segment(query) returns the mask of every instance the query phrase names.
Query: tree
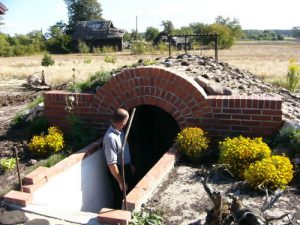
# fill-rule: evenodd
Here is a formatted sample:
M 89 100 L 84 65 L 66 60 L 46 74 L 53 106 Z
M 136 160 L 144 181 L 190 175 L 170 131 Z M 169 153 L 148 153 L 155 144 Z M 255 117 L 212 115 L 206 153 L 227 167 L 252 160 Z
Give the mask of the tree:
M 239 20 L 235 18 L 232 21 L 229 17 L 225 18 L 221 16 L 218 16 L 215 20 L 216 23 L 228 27 L 231 31 L 231 33 L 234 38 L 234 40 L 239 40 L 242 36 L 243 38 L 244 34 L 242 30 L 242 28 L 239 23 Z
M 175 34 L 180 35 L 190 35 L 194 34 L 194 30 L 190 27 L 181 27 L 180 29 L 176 29 L 174 32 Z
M 296 26 L 298 27 L 293 27 L 292 32 L 292 36 L 296 38 L 300 38 L 300 26 Z
M 66 24 L 62 21 L 60 21 L 55 24 L 51 26 L 46 34 L 47 39 L 46 43 L 47 47 L 47 50 L 52 53 L 66 53 L 70 52 L 71 46 L 71 36 L 66 34 Z
M 159 30 L 157 28 L 151 27 L 149 27 L 146 29 L 145 36 L 146 41 L 150 41 L 149 42 L 154 40 L 157 36 L 159 34 Z
M 173 21 L 167 20 L 165 20 L 161 22 L 161 26 L 163 27 L 163 32 L 164 32 L 169 35 L 172 35 L 174 31 L 174 26 L 172 22 Z
M 68 12 L 69 21 L 68 28 L 68 33 L 72 33 L 74 30 L 77 22 L 80 21 L 100 20 L 104 18 L 102 18 L 102 13 L 101 4 L 96 1 L 98 0 L 64 0 L 67 6 Z

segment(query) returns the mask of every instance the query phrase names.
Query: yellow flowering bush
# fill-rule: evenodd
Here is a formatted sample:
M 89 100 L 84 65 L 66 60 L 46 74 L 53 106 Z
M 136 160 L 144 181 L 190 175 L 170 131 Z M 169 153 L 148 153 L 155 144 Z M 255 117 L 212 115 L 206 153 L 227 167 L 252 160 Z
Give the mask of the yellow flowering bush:
M 285 189 L 288 184 L 293 178 L 293 167 L 288 157 L 284 156 L 273 156 L 266 158 L 251 164 L 248 169 L 246 169 L 244 174 L 245 178 L 253 187 L 257 188 L 261 183 L 266 187 L 274 190 L 278 188 Z
M 233 175 L 239 179 L 244 179 L 244 172 L 250 165 L 252 163 L 267 157 L 271 156 L 271 150 L 266 143 L 262 142 L 262 138 L 256 138 L 252 139 L 239 136 L 240 137 L 229 138 L 229 137 L 219 143 L 220 153 L 220 163 L 225 164 Z
M 48 130 L 48 134 L 46 135 L 42 134 L 38 136 L 34 136 L 31 140 L 29 144 L 29 149 L 33 155 L 35 155 L 40 157 L 49 155 L 53 153 L 56 153 L 62 150 L 64 146 L 64 143 L 63 134 L 59 128 L 55 127 L 49 127 Z
M 185 155 L 191 160 L 195 160 L 199 159 L 202 155 L 203 151 L 207 149 L 209 145 L 209 141 L 207 137 L 206 136 L 207 133 L 200 128 L 196 127 L 190 127 L 184 129 L 179 133 L 177 135 L 175 142 L 178 146 L 179 147 L 179 151 Z

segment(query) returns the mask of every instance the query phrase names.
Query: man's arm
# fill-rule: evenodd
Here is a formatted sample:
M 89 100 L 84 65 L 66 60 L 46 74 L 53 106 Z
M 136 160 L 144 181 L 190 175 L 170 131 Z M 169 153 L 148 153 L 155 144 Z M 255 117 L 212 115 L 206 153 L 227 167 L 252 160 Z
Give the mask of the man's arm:
M 116 164 L 109 164 L 108 166 L 111 173 L 114 177 L 118 183 L 121 190 L 122 192 L 123 190 L 123 180 L 119 170 Z M 125 187 L 127 191 L 127 185 L 125 182 Z

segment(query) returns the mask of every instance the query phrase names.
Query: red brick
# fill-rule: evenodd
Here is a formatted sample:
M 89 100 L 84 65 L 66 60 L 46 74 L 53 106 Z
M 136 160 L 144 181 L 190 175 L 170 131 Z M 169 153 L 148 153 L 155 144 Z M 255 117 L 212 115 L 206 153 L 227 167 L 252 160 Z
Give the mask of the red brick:
M 25 207 L 31 204 L 33 198 L 32 194 L 23 192 L 16 191 L 12 190 L 4 196 L 4 201 L 7 203 L 18 205 Z
M 223 113 L 237 114 L 241 114 L 241 109 L 223 109 Z
M 24 183 L 29 184 L 34 184 L 45 178 L 48 170 L 50 169 L 46 167 L 39 167 L 33 171 L 25 176 L 23 180 L 24 180 Z
M 244 114 L 250 114 L 261 115 L 261 110 L 255 109 L 251 110 L 253 109 L 243 109 L 242 112 Z
M 24 185 L 23 186 L 23 191 L 27 193 L 32 193 L 38 189 L 39 188 L 43 186 L 47 181 L 46 177 L 44 178 L 34 184 Z
M 236 119 L 247 120 L 251 119 L 251 116 L 249 115 L 234 115 L 233 113 L 232 118 L 232 119 Z
M 122 210 L 118 210 L 106 208 L 102 208 L 100 212 L 99 211 L 98 219 L 99 223 L 103 224 L 120 225 L 128 225 L 131 218 L 131 212 L 129 211 Z
M 257 115 L 252 115 L 251 118 L 252 116 L 252 120 L 267 121 L 269 121 L 273 118 L 271 116 L 261 115 L 263 116 Z
M 223 119 L 231 119 L 231 115 L 229 114 L 214 114 L 214 118 Z
M 265 115 L 282 115 L 282 111 L 276 110 L 262 110 L 262 114 Z

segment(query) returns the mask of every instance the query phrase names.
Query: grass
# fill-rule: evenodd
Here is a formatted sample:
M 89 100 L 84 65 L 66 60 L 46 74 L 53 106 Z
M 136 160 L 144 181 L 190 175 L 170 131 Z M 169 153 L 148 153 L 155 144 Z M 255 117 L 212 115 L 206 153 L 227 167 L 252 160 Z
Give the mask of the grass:
M 55 61 L 55 65 L 45 68 L 40 65 L 43 55 L 39 55 L 22 57 L 0 57 L 0 79 L 9 80 L 13 78 L 24 79 L 30 75 L 37 72 L 45 71 L 45 76 L 46 82 L 52 85 L 67 82 L 72 80 L 73 68 L 75 68 L 76 82 L 82 82 L 87 80 L 89 76 L 97 71 L 108 71 L 135 63 L 140 59 L 145 59 L 152 60 L 158 57 L 168 56 L 167 52 L 160 54 L 152 54 L 133 55 L 129 52 L 115 52 L 117 59 L 116 63 L 105 63 L 105 54 L 80 54 L 58 55 L 50 55 Z M 288 68 L 289 58 L 295 58 L 299 63 L 300 59 L 300 42 L 293 41 L 273 42 L 260 42 L 248 41 L 246 42 L 241 42 L 229 49 L 219 51 L 219 60 L 226 62 L 239 68 L 247 70 L 266 80 L 275 82 L 279 80 L 285 79 Z M 191 53 L 202 55 L 214 56 L 214 50 L 198 50 Z M 177 53 L 173 51 L 172 54 L 176 55 Z

